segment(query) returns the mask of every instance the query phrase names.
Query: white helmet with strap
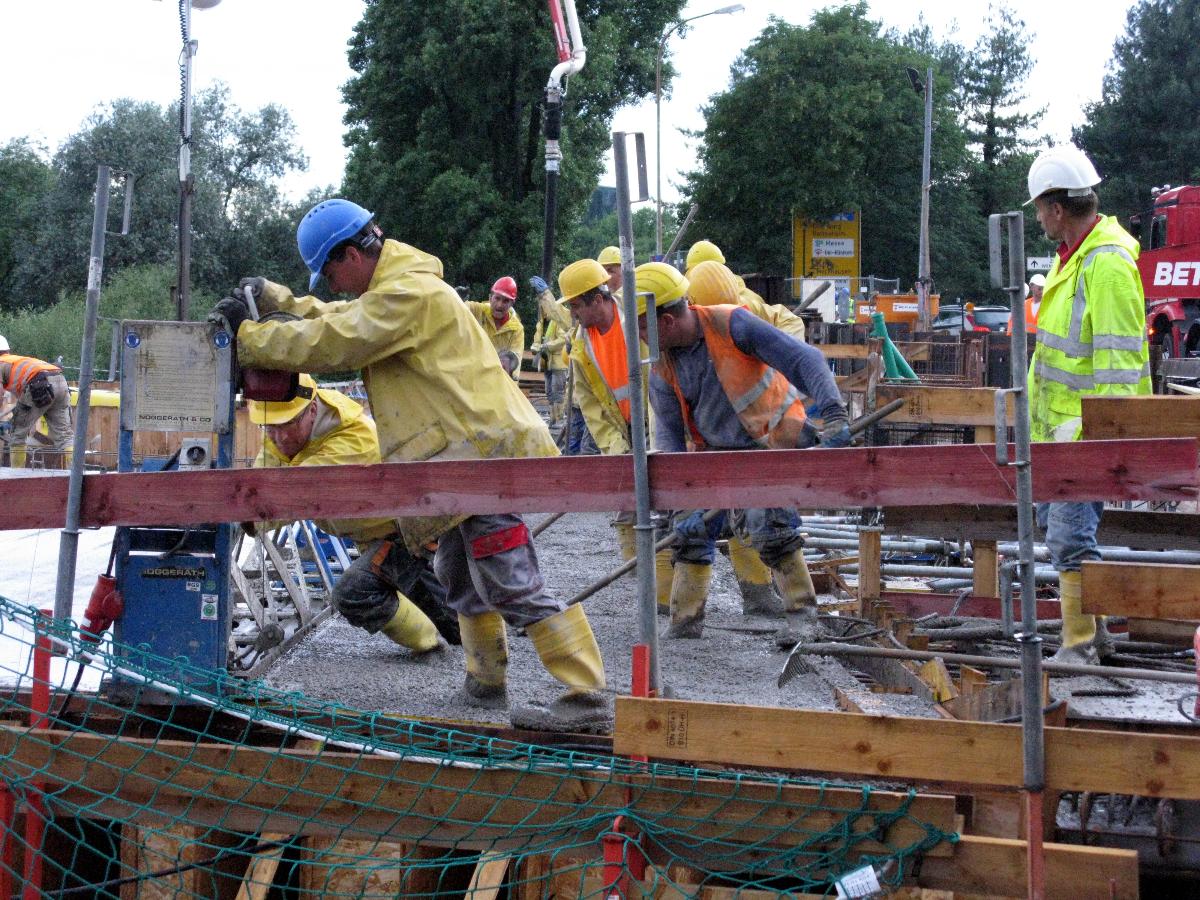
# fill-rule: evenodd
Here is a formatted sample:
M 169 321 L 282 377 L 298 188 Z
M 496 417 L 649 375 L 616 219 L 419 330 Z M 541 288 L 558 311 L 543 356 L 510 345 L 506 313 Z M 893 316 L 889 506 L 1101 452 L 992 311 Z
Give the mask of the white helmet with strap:
M 1091 160 L 1074 144 L 1064 144 L 1044 150 L 1031 165 L 1028 175 L 1029 199 L 1025 205 L 1032 203 L 1036 198 L 1049 191 L 1066 189 L 1068 196 L 1087 196 L 1101 180 Z
M 0 334 L 0 353 L 8 353 L 10 350 L 10 346 L 8 341 L 6 337 Z

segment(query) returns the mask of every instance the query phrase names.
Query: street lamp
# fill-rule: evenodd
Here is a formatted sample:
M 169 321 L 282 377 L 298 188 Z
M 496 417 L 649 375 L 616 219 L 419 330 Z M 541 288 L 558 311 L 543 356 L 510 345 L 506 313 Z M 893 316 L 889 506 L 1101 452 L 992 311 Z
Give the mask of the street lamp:
M 924 83 L 915 67 L 905 67 L 914 92 L 924 96 L 924 138 L 922 168 L 922 189 L 917 290 L 918 294 L 918 325 L 921 331 L 926 332 L 931 328 L 930 301 L 930 259 L 929 236 L 930 172 L 933 69 L 928 67 Z
M 656 83 L 655 87 L 656 105 L 656 256 L 662 257 L 662 198 L 661 157 L 661 67 L 663 52 L 667 41 L 672 34 L 685 24 L 707 16 L 736 13 L 745 10 L 741 3 L 720 8 L 703 14 L 683 19 L 675 23 L 664 32 L 658 43 L 656 61 Z

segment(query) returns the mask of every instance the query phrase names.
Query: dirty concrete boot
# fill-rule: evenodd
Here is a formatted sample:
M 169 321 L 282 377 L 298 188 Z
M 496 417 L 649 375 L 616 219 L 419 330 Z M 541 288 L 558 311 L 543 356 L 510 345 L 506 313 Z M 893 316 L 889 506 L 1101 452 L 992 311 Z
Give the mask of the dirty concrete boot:
M 1116 653 L 1116 646 L 1114 638 L 1107 628 L 1105 616 L 1096 616 L 1096 634 L 1092 642 L 1092 646 L 1096 651 L 1098 658 L 1102 660 Z
M 448 646 L 426 614 L 401 592 L 397 591 L 398 605 L 396 611 L 390 620 L 381 628 L 381 632 L 394 642 L 411 650 L 414 655 L 423 656 L 430 653 L 445 651 Z
M 774 590 L 771 571 L 762 561 L 757 551 L 736 535 L 729 540 L 728 548 L 730 561 L 740 590 L 744 615 L 782 616 L 784 610 L 782 600 Z
M 670 597 L 673 580 L 673 551 L 669 549 L 663 549 L 656 552 L 655 557 L 656 585 L 656 598 L 657 614 L 664 616 L 670 615 Z
M 1063 624 L 1061 633 L 1063 650 L 1074 647 L 1086 645 L 1090 648 L 1097 635 L 1096 619 L 1094 615 L 1086 615 L 1082 613 L 1082 579 L 1080 571 L 1064 571 L 1059 574 L 1060 584 L 1060 602 Z
M 824 630 L 819 622 L 815 590 L 809 571 L 801 550 L 797 549 L 780 560 L 774 569 L 775 581 L 782 597 L 785 613 L 785 623 L 775 636 L 777 646 L 790 649 L 798 643 L 820 640 L 824 635 Z
M 514 727 L 532 730 L 604 733 L 611 731 L 613 718 L 605 693 L 605 676 L 600 651 L 582 605 L 577 604 L 527 627 L 527 632 L 547 671 L 567 687 L 567 691 L 548 705 L 532 704 L 515 708 L 510 719 Z
M 663 636 L 668 639 L 697 639 L 703 637 L 703 622 L 712 569 L 712 565 L 681 562 L 675 563 L 669 601 L 671 620 L 670 625 Z
M 614 522 L 611 526 L 615 529 L 622 560 L 627 561 L 635 558 L 637 553 L 636 536 L 633 523 L 623 522 Z
M 1077 665 L 1096 665 L 1100 663 L 1097 651 L 1091 643 L 1068 646 L 1061 646 L 1051 658 L 1049 662 Z
M 467 704 L 479 708 L 502 709 L 507 706 L 506 682 L 507 656 L 507 635 L 505 622 L 499 613 L 492 611 L 476 616 L 459 615 L 459 625 L 466 666 L 466 676 L 461 695 Z

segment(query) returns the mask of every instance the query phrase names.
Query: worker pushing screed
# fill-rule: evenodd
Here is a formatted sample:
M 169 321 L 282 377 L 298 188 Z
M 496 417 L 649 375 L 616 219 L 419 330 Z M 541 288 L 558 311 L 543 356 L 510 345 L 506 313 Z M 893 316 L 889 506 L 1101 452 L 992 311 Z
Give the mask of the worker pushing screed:
M 1029 200 L 1048 239 L 1059 242 L 1037 314 L 1037 344 L 1029 370 L 1030 430 L 1032 442 L 1080 440 L 1083 396 L 1143 395 L 1151 393 L 1143 290 L 1136 263 L 1140 245 L 1113 217 L 1098 215 L 1099 201 L 1095 188 L 1101 179 L 1087 156 L 1073 145 L 1061 145 L 1041 153 L 1028 173 Z M 1038 525 L 1044 528 L 1053 566 L 1059 571 L 1063 622 L 1062 644 L 1055 661 L 1086 664 L 1112 651 L 1112 641 L 1102 623 L 1098 628 L 1095 616 L 1082 614 L 1080 563 L 1100 558 L 1096 539 L 1103 503 L 1038 503 Z
M 502 365 L 514 380 L 519 380 L 520 362 L 524 349 L 524 327 L 514 307 L 517 297 L 517 283 L 511 276 L 502 276 L 492 285 L 487 302 L 467 301 L 466 306 L 482 327 L 498 354 Z
M 742 306 L 696 307 L 688 300 L 689 279 L 665 263 L 650 262 L 636 268 L 639 328 L 645 338 L 647 294 L 652 297 L 656 311 L 660 357 L 651 372 L 649 394 L 656 417 L 655 444 L 659 451 L 682 452 L 689 448 L 726 450 L 768 448 L 843 447 L 850 443 L 847 411 L 821 353 L 760 320 Z M 734 510 L 733 530 L 752 545 L 773 573 L 784 603 L 785 623 L 775 637 L 778 645 L 788 647 L 820 637 L 815 591 L 803 556 L 798 514 L 791 508 Z M 701 638 L 712 563 L 721 516 L 705 521 L 703 510 L 675 512 L 671 522 L 682 543 L 677 547 L 670 599 L 671 621 L 667 638 Z M 811 398 L 823 417 L 819 430 L 807 421 L 801 393 Z
M 235 336 L 241 365 L 317 373 L 361 368 L 385 461 L 555 456 L 558 452 L 543 422 L 502 367 L 486 336 L 453 289 L 442 278 L 442 262 L 417 248 L 385 237 L 370 212 L 347 200 L 334 199 L 319 203 L 305 215 L 296 232 L 300 252 L 311 273 L 310 288 L 324 275 L 332 292 L 352 295 L 350 300 L 326 302 L 311 296 L 295 298 L 287 288 L 258 278 L 246 279 L 209 314 Z M 402 518 L 398 524 L 409 551 L 420 554 L 429 541 L 438 540 L 433 567 L 459 620 L 467 670 L 462 699 L 476 706 L 503 708 L 506 704 L 507 624 L 525 628 L 545 668 L 568 689 L 551 703 L 512 709 L 511 718 L 516 727 L 585 730 L 609 728 L 611 719 L 600 652 L 582 606 L 567 606 L 547 593 L 526 525 L 517 515 Z M 283 310 L 303 317 L 290 322 L 250 322 L 242 293 L 248 289 L 257 296 L 260 310 Z
M 446 595 L 426 558 L 409 553 L 393 519 L 355 519 L 316 522 L 326 532 L 355 540 L 361 553 L 336 582 L 330 599 L 347 622 L 372 634 L 379 632 L 419 657 L 447 647 L 434 622 L 440 623 L 442 632 L 457 644 L 458 634 L 444 605 Z M 250 421 L 265 428 L 263 446 L 253 465 L 257 467 L 290 467 L 369 464 L 381 462 L 376 426 L 358 403 L 336 391 L 318 388 L 311 376 L 302 373 L 296 398 L 290 401 L 249 401 Z M 246 524 L 247 532 L 269 530 L 270 523 Z

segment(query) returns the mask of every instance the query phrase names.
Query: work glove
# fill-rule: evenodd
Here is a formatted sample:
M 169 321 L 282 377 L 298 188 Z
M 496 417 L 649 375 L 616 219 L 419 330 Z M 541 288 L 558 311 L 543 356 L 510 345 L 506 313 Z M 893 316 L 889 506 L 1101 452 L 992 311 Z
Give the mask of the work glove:
M 259 304 L 265 292 L 266 279 L 262 277 L 245 277 L 240 279 L 237 291 L 233 292 L 233 297 L 238 297 L 239 294 L 244 295 L 248 290 L 252 295 L 256 306 Z
M 703 518 L 707 510 L 700 509 L 687 513 L 676 513 L 673 530 L 682 540 L 691 542 L 704 541 L 708 540 L 708 533 L 709 523 L 705 522 Z
M 240 325 L 250 317 L 249 308 L 243 300 L 235 297 L 226 297 L 219 301 L 208 314 L 207 320 L 211 323 L 228 331 L 232 337 L 236 338 Z
M 536 294 L 540 294 L 549 290 L 549 286 L 545 280 L 539 276 L 533 276 L 528 279 L 528 282 Z
M 820 441 L 819 446 L 826 449 L 846 447 L 850 445 L 852 438 L 849 429 L 848 417 L 845 411 L 841 410 L 840 412 L 832 413 L 825 416 L 819 431 Z

